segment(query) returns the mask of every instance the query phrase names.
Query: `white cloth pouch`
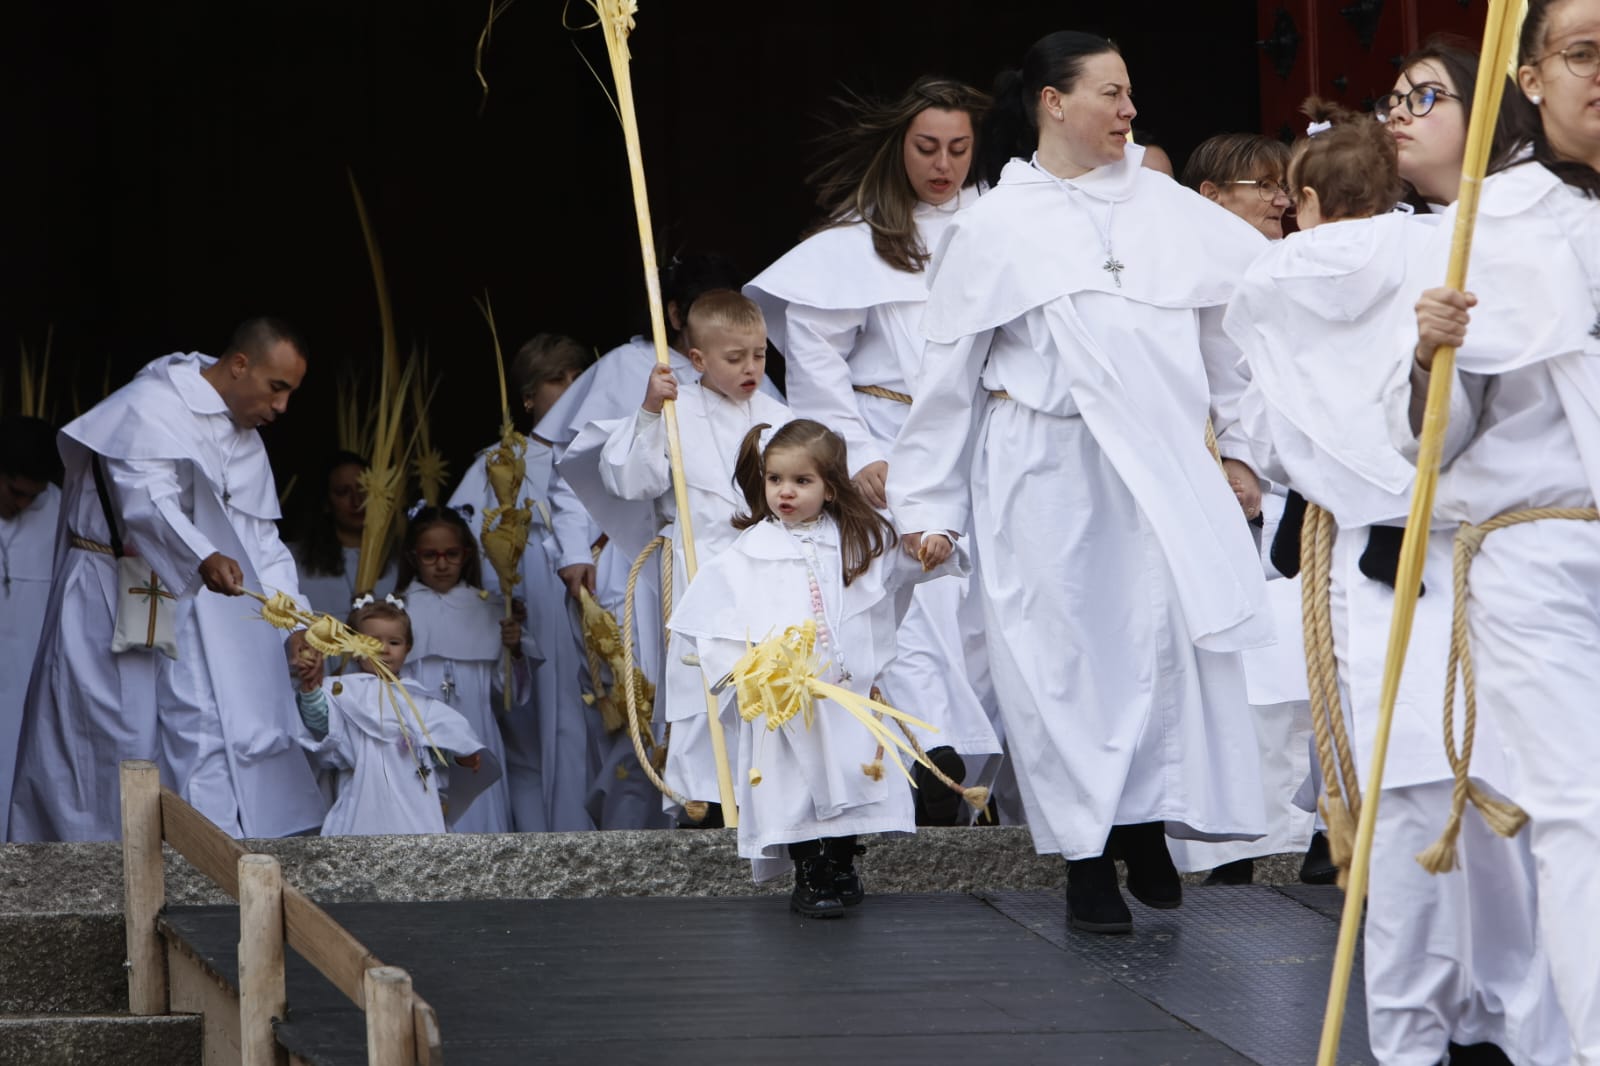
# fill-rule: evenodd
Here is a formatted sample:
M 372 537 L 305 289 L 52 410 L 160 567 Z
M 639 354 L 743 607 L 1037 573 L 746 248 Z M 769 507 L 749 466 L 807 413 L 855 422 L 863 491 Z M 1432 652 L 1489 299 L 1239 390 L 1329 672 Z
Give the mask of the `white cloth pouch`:
M 123 556 L 116 559 L 118 578 L 116 623 L 111 649 L 115 654 L 130 651 L 157 651 L 172 659 L 177 660 L 174 619 L 176 608 L 175 594 L 162 584 L 148 563 L 136 556 Z

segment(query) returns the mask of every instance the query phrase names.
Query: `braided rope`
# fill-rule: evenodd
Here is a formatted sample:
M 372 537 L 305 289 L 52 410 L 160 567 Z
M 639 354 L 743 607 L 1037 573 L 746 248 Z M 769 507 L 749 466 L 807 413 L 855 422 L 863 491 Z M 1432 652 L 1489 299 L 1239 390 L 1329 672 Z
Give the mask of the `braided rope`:
M 1220 454 L 1219 442 L 1216 436 L 1212 420 L 1208 416 L 1204 429 L 1204 436 L 1206 448 L 1220 467 L 1224 458 Z
M 1333 638 L 1331 602 L 1332 551 L 1337 530 L 1331 513 L 1308 502 L 1301 532 L 1302 623 L 1314 740 L 1323 783 L 1323 796 L 1319 798 L 1319 808 L 1328 827 L 1330 857 L 1339 870 L 1339 884 L 1344 885 L 1353 855 L 1356 824 L 1360 815 L 1360 786 L 1346 728 L 1344 712 L 1338 687 L 1337 662 Z
M 895 720 L 910 744 L 920 764 L 930 772 L 938 781 L 957 794 L 975 810 L 981 813 L 986 810 L 990 790 L 984 786 L 977 786 L 966 788 L 949 776 L 930 760 L 912 729 L 904 721 Z
M 694 821 L 704 820 L 708 808 L 704 802 L 687 800 L 669 787 L 658 772 L 642 738 L 639 698 L 635 682 L 635 655 L 634 642 L 635 598 L 638 576 L 651 553 L 661 548 L 664 555 L 671 553 L 671 541 L 665 537 L 656 537 L 647 544 L 631 565 L 626 585 L 622 630 L 624 662 L 624 690 L 628 731 L 638 761 L 647 778 L 663 795 L 684 809 L 685 813 Z M 670 593 L 663 590 L 663 604 L 669 600 Z
M 873 385 L 854 385 L 853 391 L 878 398 L 888 400 L 910 406 L 913 402 L 913 397 L 908 394 Z
M 1458 840 L 1466 805 L 1471 802 L 1494 832 L 1504 837 L 1514 836 L 1528 821 L 1527 813 L 1514 803 L 1494 798 L 1469 780 L 1470 765 L 1475 741 L 1477 714 L 1475 674 L 1468 630 L 1468 580 L 1471 564 L 1489 533 L 1515 525 L 1542 520 L 1598 521 L 1600 513 L 1596 508 L 1536 508 L 1504 513 L 1478 525 L 1462 523 L 1453 542 L 1453 594 L 1451 640 L 1446 676 L 1443 715 L 1444 745 L 1454 775 L 1450 815 L 1439 839 L 1416 858 L 1431 873 L 1443 873 L 1458 867 Z M 1454 725 L 1454 699 L 1459 671 L 1464 707 L 1463 737 L 1458 751 Z

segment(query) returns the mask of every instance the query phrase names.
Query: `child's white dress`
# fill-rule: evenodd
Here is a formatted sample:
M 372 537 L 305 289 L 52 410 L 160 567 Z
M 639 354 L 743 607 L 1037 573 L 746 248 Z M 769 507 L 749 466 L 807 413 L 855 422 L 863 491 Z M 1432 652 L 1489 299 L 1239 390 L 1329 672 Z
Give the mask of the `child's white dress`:
M 746 650 L 746 640 L 755 642 L 811 620 L 825 623 L 833 638 L 819 656 L 827 664 L 822 679 L 868 695 L 877 675 L 896 653 L 895 600 L 909 584 L 964 570 L 958 556 L 928 574 L 895 543 L 847 587 L 843 585 L 838 525 L 825 515 L 811 523 L 791 528 L 771 519 L 745 530 L 730 548 L 706 563 L 674 612 L 670 625 L 674 638 L 693 643 L 708 682 L 718 682 Z M 750 860 L 757 881 L 775 878 L 792 869 L 786 844 L 854 834 L 915 831 L 912 793 L 886 753 L 881 776 L 875 780 L 862 769 L 874 761 L 878 742 L 853 716 L 829 700 L 818 701 L 810 729 L 797 719 L 776 732 L 738 718 L 731 686 L 721 694 L 723 723 L 736 737 L 735 789 L 739 804 L 738 853 Z M 810 592 L 813 575 L 824 605 L 818 620 Z M 749 781 L 751 767 L 759 769 L 763 781 L 753 787 Z
M 484 595 L 462 582 L 442 595 L 415 581 L 403 593 L 413 629 L 414 645 L 401 672 L 403 677 L 416 680 L 428 696 L 443 701 L 462 715 L 499 764 L 504 765 L 506 757 L 499 716 L 503 710 L 504 658 L 500 626 L 504 610 L 499 594 Z M 452 828 L 458 832 L 512 832 L 510 790 L 505 778 L 496 782 Z M 529 663 L 540 658 L 529 629 L 524 627 L 523 659 L 514 663 L 513 707 L 526 700 L 529 686 Z
M 410 706 L 401 694 L 389 691 L 380 678 L 366 673 L 325 681 L 323 688 L 328 707 L 327 735 L 317 740 L 302 739 L 315 766 L 338 772 L 338 798 L 328 813 L 321 830 L 323 836 L 442 833 L 470 807 L 475 794 L 500 777 L 500 765 L 460 713 L 426 695 L 415 682 L 404 682 L 427 730 L 420 729 Z M 476 773 L 454 764 L 453 758 L 482 752 L 483 762 Z M 456 803 L 449 817 L 442 805 L 441 781 L 451 782 L 445 791 Z M 439 766 L 430 744 L 452 761 L 448 767 Z

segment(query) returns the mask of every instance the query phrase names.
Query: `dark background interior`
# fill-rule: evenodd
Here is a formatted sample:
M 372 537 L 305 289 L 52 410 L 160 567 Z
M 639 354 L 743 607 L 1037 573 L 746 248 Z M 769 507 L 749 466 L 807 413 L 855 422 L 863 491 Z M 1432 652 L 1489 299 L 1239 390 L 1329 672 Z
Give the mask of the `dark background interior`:
M 604 352 L 648 324 L 621 129 L 579 52 L 607 72 L 600 32 L 564 30 L 559 0 L 517 0 L 495 26 L 485 65 L 491 89 L 485 106 L 472 66 L 488 0 L 253 0 L 227 4 L 194 0 L 10 0 L 0 8 L 0 122 L 8 147 L 0 225 L 0 405 L 11 408 L 19 340 L 38 348 L 53 324 L 58 421 L 95 400 L 108 362 L 116 385 L 153 356 L 176 350 L 216 351 L 238 319 L 261 312 L 287 316 L 309 336 L 312 369 L 288 416 L 266 432 L 281 480 L 332 447 L 336 367 L 375 361 L 379 336 L 374 294 L 345 172 L 359 179 L 383 249 L 402 347 L 423 343 L 448 374 L 435 407 L 434 434 L 456 469 L 494 434 L 499 408 L 487 333 L 471 297 L 490 291 L 508 351 L 536 330 L 565 331 Z M 633 74 L 660 257 L 687 248 L 724 250 L 752 274 L 786 250 L 814 217 L 805 179 L 839 88 L 892 96 L 920 73 L 944 73 L 986 88 L 1042 33 L 1068 27 L 1107 33 L 1122 46 L 1136 85 L 1140 128 L 1181 160 L 1206 135 L 1259 125 L 1256 4 L 1235 0 L 1214 4 L 830 0 L 764 5 L 711 0 L 643 0 L 633 41 Z M 574 0 L 568 17 L 587 22 L 589 6 Z

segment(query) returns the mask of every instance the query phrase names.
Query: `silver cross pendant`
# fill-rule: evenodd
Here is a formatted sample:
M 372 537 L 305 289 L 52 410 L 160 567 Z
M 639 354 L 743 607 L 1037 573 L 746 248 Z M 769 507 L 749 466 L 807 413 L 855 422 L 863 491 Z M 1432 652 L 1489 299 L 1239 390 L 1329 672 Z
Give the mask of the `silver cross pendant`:
M 1114 255 L 1109 254 L 1101 269 L 1112 274 L 1117 287 L 1122 287 L 1120 276 L 1125 267 Z

